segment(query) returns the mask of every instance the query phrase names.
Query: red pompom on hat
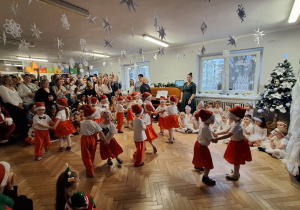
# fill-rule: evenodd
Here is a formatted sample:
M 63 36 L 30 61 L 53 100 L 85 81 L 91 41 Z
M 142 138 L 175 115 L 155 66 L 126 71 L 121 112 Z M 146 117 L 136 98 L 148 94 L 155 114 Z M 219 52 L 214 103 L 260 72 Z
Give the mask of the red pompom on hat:
M 66 98 L 62 97 L 63 98 L 58 99 L 56 102 L 58 106 L 64 107 L 68 107 L 68 103 Z
M 170 97 L 170 101 L 176 103 L 177 103 L 177 96 L 175 95 L 171 95 Z
M 124 97 L 120 96 L 117 98 L 118 103 L 119 102 L 121 102 L 125 100 Z
M 133 99 L 129 94 L 126 98 L 127 101 L 132 101 Z
M 164 96 L 160 96 L 160 101 L 167 101 L 165 97 Z
M 81 109 L 83 110 L 85 118 L 86 117 L 94 117 L 92 116 L 96 113 L 96 109 L 93 107 L 89 105 L 83 105 Z
M 5 187 L 7 184 L 8 177 L 10 172 L 10 164 L 4 161 L 1 161 L 0 164 L 0 187 Z
M 149 111 L 154 112 L 155 111 L 151 105 L 147 103 L 145 107 L 145 109 L 148 113 Z
M 206 110 L 200 110 L 196 115 L 195 117 L 198 117 L 195 119 L 198 119 L 200 117 L 202 121 L 202 122 L 207 123 L 208 123 L 212 122 L 215 118 L 215 116 L 212 111 Z
M 96 97 L 92 97 L 91 100 L 91 104 L 97 104 L 97 100 L 98 101 Z
M 138 96 L 138 92 L 134 92 L 130 95 L 133 97 L 137 97 Z
M 246 109 L 241 107 L 242 106 L 237 106 L 235 107 L 230 109 L 228 115 L 232 118 L 237 119 L 235 120 L 239 120 L 243 119 L 246 112 Z
M 147 98 L 152 97 L 151 93 L 145 92 L 143 94 L 143 98 L 145 99 L 149 99 Z
M 138 104 L 134 104 L 133 106 L 132 104 L 132 111 L 137 115 L 141 113 L 142 113 L 143 108 L 139 105 Z
M 101 95 L 100 98 L 101 101 L 108 101 L 108 99 L 106 95 Z
M 45 109 L 45 105 L 44 102 L 37 102 L 36 101 L 34 110 L 37 111 L 35 110 Z

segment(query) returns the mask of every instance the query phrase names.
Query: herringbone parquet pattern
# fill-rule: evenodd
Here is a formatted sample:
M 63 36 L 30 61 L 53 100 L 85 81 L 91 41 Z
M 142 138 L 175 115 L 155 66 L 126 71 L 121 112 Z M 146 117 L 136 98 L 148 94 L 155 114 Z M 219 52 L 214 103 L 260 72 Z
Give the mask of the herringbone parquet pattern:
M 116 166 L 116 160 L 113 167 L 106 166 L 106 162 L 100 159 L 98 147 L 95 163 L 96 171 L 96 178 L 86 178 L 85 169 L 82 163 L 80 151 L 80 136 L 73 137 L 72 152 L 58 153 L 58 143 L 53 143 L 49 153 L 45 154 L 43 160 L 39 162 L 33 160 L 33 146 L 25 146 L 15 145 L 0 148 L 0 160 L 8 161 L 18 176 L 19 193 L 24 194 L 33 199 L 36 210 L 54 209 L 55 199 L 55 185 L 57 177 L 65 168 L 65 163 L 69 163 L 72 167 L 80 172 L 80 183 L 79 190 L 92 195 L 99 209 L 198 209 L 300 209 L 300 184 L 294 178 L 289 175 L 281 161 L 274 159 L 267 154 L 252 149 L 253 161 L 241 167 L 241 179 L 237 182 L 226 181 L 223 175 L 229 172 L 233 167 L 222 158 L 226 148 L 226 144 L 211 144 L 210 148 L 215 168 L 210 173 L 217 181 L 216 187 L 208 187 L 201 183 L 201 173 L 194 172 L 192 162 L 194 142 L 196 138 L 195 134 L 176 134 L 176 143 L 172 145 L 164 143 L 168 137 L 160 137 L 155 141 L 158 151 L 157 155 L 152 154 L 152 149 L 147 142 L 145 166 L 140 168 L 134 168 L 132 156 L 135 149 L 133 141 L 133 132 L 125 129 L 125 134 L 117 134 L 116 138 L 123 148 L 124 152 L 120 157 L 124 163 L 121 167 Z M 158 131 L 158 127 L 154 124 L 154 128 Z

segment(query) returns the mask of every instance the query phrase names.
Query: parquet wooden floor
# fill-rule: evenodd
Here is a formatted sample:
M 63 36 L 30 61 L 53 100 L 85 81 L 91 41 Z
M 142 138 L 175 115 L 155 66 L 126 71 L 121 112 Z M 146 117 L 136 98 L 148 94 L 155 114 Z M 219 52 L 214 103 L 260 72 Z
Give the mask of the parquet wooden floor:
M 145 167 L 134 168 L 132 156 L 135 149 L 133 141 L 133 131 L 125 129 L 125 134 L 117 134 L 116 138 L 123 148 L 124 152 L 120 157 L 124 163 L 121 167 L 116 166 L 116 160 L 112 167 L 107 166 L 105 161 L 101 161 L 98 147 L 95 163 L 96 178 L 86 178 L 85 169 L 82 163 L 80 151 L 80 136 L 72 137 L 73 143 L 71 152 L 58 153 L 58 143 L 53 143 L 49 153 L 45 154 L 43 160 L 39 162 L 33 160 L 34 146 L 13 145 L 0 148 L 0 160 L 8 161 L 18 176 L 19 193 L 24 194 L 33 199 L 36 210 L 54 209 L 55 199 L 55 185 L 57 177 L 65 168 L 65 163 L 69 163 L 72 167 L 80 172 L 80 181 L 79 190 L 93 196 L 98 209 L 129 209 L 133 210 L 156 209 L 257 209 L 300 209 L 300 184 L 287 171 L 284 164 L 265 153 L 252 150 L 253 161 L 241 167 L 241 179 L 237 182 L 227 181 L 223 176 L 234 168 L 222 158 L 226 148 L 226 144 L 211 144 L 210 148 L 215 168 L 211 172 L 211 177 L 216 178 L 217 184 L 213 187 L 208 187 L 201 183 L 202 173 L 194 172 L 192 162 L 193 148 L 196 138 L 196 134 L 182 134 L 176 133 L 176 143 L 172 145 L 165 143 L 167 137 L 160 137 L 154 141 L 158 149 L 158 153 L 154 155 L 150 144 L 146 143 L 147 147 L 145 163 Z M 155 130 L 158 131 L 158 127 L 154 125 Z

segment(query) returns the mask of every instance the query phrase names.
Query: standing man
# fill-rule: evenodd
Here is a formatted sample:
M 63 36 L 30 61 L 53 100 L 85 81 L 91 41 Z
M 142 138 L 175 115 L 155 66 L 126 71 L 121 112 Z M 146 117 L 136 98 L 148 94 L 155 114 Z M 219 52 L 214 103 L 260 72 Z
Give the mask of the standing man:
M 122 87 L 118 80 L 119 80 L 118 76 L 115 76 L 114 79 L 113 84 L 112 82 L 111 87 L 113 92 L 113 96 L 118 95 L 120 95 L 122 92 L 121 87 L 122 89 Z
M 78 87 L 80 83 L 79 81 L 81 78 L 81 74 L 78 74 L 76 75 L 77 79 L 75 83 L 76 86 Z
M 140 87 L 143 83 L 143 74 L 139 74 L 138 77 L 139 81 L 136 82 L 134 86 L 134 88 L 135 92 L 140 91 Z
M 19 85 L 18 88 L 18 93 L 21 98 L 23 101 L 24 108 L 27 109 L 29 105 L 34 103 L 34 100 L 35 92 L 37 92 L 38 88 L 35 84 L 31 83 L 31 78 L 29 74 L 25 74 L 23 78 L 24 80 L 24 82 Z

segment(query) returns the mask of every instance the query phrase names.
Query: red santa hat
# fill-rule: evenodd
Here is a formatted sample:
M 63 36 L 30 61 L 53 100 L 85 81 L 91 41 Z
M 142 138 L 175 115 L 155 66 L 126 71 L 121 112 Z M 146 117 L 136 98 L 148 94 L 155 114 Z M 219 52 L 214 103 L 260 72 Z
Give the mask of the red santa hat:
M 124 97 L 120 96 L 117 98 L 118 103 L 119 102 L 121 102 L 125 101 Z
M 75 192 L 67 202 L 65 206 L 65 209 L 72 210 L 93 210 L 95 206 L 95 205 L 91 196 L 89 195 L 85 195 L 80 192 Z
M 35 109 L 35 111 L 43 109 L 45 109 L 45 105 L 44 102 L 36 102 L 35 105 L 34 111 Z
M 160 96 L 160 102 L 166 102 L 167 101 L 165 97 L 164 96 Z
M 132 111 L 137 115 L 142 113 L 143 109 L 140 105 L 136 104 L 132 105 Z
M 100 98 L 101 101 L 108 101 L 108 99 L 106 95 L 101 95 Z
M 66 98 L 63 97 L 57 100 L 56 101 L 56 102 L 59 108 L 60 107 L 68 107 L 68 103 Z
M 0 164 L 0 187 L 4 187 L 6 186 L 10 171 L 10 164 L 4 161 L 1 161 Z
M 96 109 L 93 107 L 89 105 L 83 105 L 81 109 L 83 110 L 85 118 L 86 117 L 93 117 L 96 113 Z
M 202 122 L 207 123 L 211 123 L 215 118 L 215 116 L 212 111 L 206 110 L 200 110 L 195 116 L 196 120 L 198 120 L 200 116 Z
M 177 103 L 177 96 L 175 95 L 171 95 L 170 97 L 170 101 L 174 103 Z
M 143 93 L 143 97 L 145 100 L 152 97 L 151 93 L 145 92 Z
M 127 101 L 132 101 L 133 99 L 129 94 L 126 98 Z
M 138 92 L 134 92 L 130 95 L 134 98 L 136 97 L 139 96 Z
M 152 104 L 147 104 L 149 103 L 145 104 L 145 111 L 150 112 L 151 112 L 155 111 L 151 105 Z
M 233 118 L 237 120 L 241 120 L 244 116 L 246 112 L 246 109 L 245 109 L 240 106 L 235 106 L 235 107 L 230 109 L 228 115 L 232 118 Z
M 98 101 L 96 97 L 92 97 L 91 100 L 91 104 L 93 105 L 97 104 Z

